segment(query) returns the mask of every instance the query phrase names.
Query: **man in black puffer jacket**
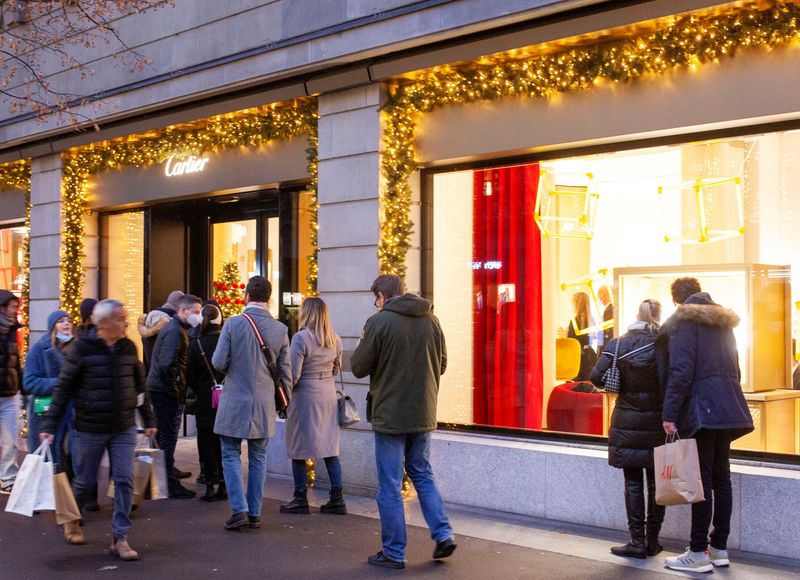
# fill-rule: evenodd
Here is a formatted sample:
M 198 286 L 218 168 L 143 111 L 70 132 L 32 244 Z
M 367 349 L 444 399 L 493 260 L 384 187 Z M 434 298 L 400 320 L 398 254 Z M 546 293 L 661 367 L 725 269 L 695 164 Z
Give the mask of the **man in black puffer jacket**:
M 664 443 L 664 435 L 661 422 L 662 406 L 662 395 L 657 371 L 655 341 L 658 335 L 662 304 L 655 300 L 647 299 L 641 303 L 636 322 L 629 327 L 626 334 L 608 343 L 591 374 L 592 383 L 604 387 L 604 374 L 613 363 L 615 357 L 621 380 L 609 432 L 609 465 L 623 469 L 625 481 L 625 503 L 631 540 L 627 544 L 610 548 L 615 555 L 642 559 L 660 553 L 659 535 L 666 509 L 655 502 L 654 448 Z M 647 493 L 645 494 L 644 478 L 645 473 L 647 477 Z M 647 496 L 647 512 L 645 516 L 645 495 Z
M 130 518 L 133 495 L 133 478 L 134 453 L 137 437 L 135 414 L 137 407 L 140 411 L 147 437 L 156 435 L 155 421 L 146 386 L 143 366 L 133 342 L 126 338 L 127 314 L 123 305 L 115 300 L 103 300 L 95 306 L 92 317 L 97 329 L 96 335 L 80 338 L 65 354 L 65 361 L 53 391 L 51 407 L 43 419 L 41 438 L 52 442 L 54 432 L 72 399 L 75 408 L 73 445 L 75 476 L 73 488 L 78 505 L 83 507 L 96 483 L 98 467 L 104 452 L 108 451 L 112 476 L 115 486 L 114 509 L 112 517 L 113 540 L 110 550 L 124 560 L 137 560 L 138 554 L 127 544 L 127 536 L 132 524 Z M 70 544 L 82 544 L 84 540 L 79 521 L 65 523 L 65 537 Z
M 19 299 L 12 293 L 7 290 L 0 290 L 0 494 L 10 494 L 17 473 L 16 454 L 17 420 L 20 408 L 17 394 L 19 390 L 21 374 L 17 340 L 17 314 Z

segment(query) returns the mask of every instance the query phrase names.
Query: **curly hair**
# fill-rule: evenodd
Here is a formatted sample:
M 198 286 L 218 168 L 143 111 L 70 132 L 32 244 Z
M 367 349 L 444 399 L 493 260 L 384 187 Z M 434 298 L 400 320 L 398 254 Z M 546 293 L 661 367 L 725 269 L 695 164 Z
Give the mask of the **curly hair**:
M 702 291 L 700 284 L 697 278 L 691 277 L 682 277 L 676 279 L 671 286 L 671 293 L 673 301 L 677 304 L 683 304 L 689 296 Z

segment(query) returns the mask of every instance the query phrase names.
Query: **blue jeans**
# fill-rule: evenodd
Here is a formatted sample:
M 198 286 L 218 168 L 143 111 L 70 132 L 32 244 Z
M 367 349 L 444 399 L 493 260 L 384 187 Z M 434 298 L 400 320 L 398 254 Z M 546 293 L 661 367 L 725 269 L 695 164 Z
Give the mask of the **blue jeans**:
M 12 484 L 16 477 L 18 470 L 16 459 L 17 452 L 16 446 L 18 419 L 20 407 L 19 400 L 17 395 L 6 397 L 0 397 L 0 485 Z M 28 450 L 32 452 L 36 448 Z
M 150 392 L 150 396 L 157 420 L 157 439 L 160 449 L 164 451 L 166 469 L 169 489 L 173 490 L 180 484 L 174 472 L 174 455 L 183 414 L 183 406 L 176 398 L 160 391 Z
M 383 551 L 384 555 L 393 560 L 404 561 L 404 552 L 407 541 L 402 490 L 403 470 L 404 466 L 417 492 L 421 509 L 434 541 L 439 542 L 453 537 L 453 532 L 446 513 L 443 500 L 436 485 L 429 459 L 431 432 L 401 435 L 391 435 L 375 432 L 375 451 L 378 480 L 378 490 L 376 498 L 381 520 Z
M 324 460 L 332 488 L 342 488 L 342 476 L 341 463 L 338 456 L 325 457 Z M 292 460 L 292 466 L 295 491 L 302 492 L 307 492 L 307 472 L 305 460 Z
M 134 454 L 137 438 L 137 427 L 132 427 L 127 430 L 115 433 L 97 433 L 73 431 L 73 464 L 75 473 L 73 492 L 80 508 L 93 496 L 97 483 L 97 473 L 104 451 L 108 449 L 111 476 L 115 487 L 114 504 L 112 518 L 112 526 L 114 538 L 125 539 L 132 525 L 130 517 L 133 497 L 134 477 Z
M 248 450 L 248 477 L 246 498 L 243 483 L 241 465 L 241 445 L 242 439 L 220 435 L 223 471 L 231 508 L 233 513 L 241 513 L 246 512 L 251 516 L 260 516 L 266 475 L 266 462 L 268 438 L 247 440 Z

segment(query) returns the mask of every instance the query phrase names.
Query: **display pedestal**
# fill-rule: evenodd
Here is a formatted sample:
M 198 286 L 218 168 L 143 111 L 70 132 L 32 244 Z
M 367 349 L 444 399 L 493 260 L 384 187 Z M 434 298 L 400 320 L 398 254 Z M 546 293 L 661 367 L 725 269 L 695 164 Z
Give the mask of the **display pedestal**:
M 732 445 L 732 449 L 750 450 L 794 454 L 800 453 L 800 429 L 798 425 L 800 421 L 800 391 L 779 389 L 770 391 L 751 393 L 745 393 L 745 398 L 753 418 L 755 428 L 753 432 L 734 441 Z

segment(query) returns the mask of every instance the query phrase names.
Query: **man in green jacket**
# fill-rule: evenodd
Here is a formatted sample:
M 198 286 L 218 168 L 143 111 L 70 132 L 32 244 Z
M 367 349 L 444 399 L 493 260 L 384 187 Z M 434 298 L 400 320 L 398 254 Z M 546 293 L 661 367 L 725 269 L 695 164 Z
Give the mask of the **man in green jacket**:
M 378 276 L 371 288 L 379 312 L 367 319 L 360 343 L 351 357 L 352 372 L 357 377 L 371 376 L 367 415 L 375 433 L 375 449 L 378 480 L 377 501 L 381 519 L 383 550 L 368 558 L 369 564 L 391 568 L 405 568 L 404 554 L 407 541 L 402 493 L 402 484 L 404 467 L 416 489 L 424 516 L 436 545 L 433 555 L 435 559 L 451 556 L 456 547 L 442 497 L 437 488 L 429 459 L 431 436 L 437 425 L 436 410 L 440 377 L 446 367 L 446 348 L 443 334 L 430 302 L 413 294 L 405 293 L 401 279 L 392 275 Z

